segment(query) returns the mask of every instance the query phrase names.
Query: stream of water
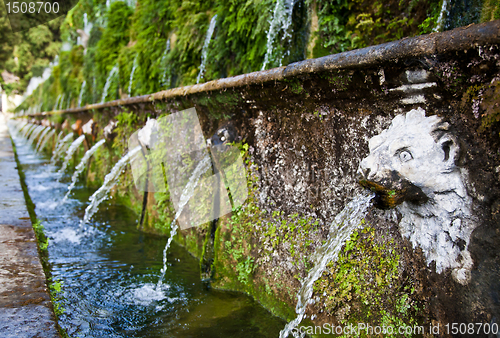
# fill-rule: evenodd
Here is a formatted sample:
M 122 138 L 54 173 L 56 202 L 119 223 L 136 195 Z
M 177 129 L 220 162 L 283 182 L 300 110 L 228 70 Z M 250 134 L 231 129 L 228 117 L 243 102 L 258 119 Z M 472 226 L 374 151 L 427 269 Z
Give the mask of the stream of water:
M 35 153 L 23 137 L 17 137 L 13 135 L 22 169 L 25 174 L 29 193 L 36 207 L 36 212 L 49 239 L 49 261 L 53 280 L 61 282 L 60 303 L 65 312 L 59 316 L 59 324 L 73 337 L 204 337 L 213 338 L 226 337 L 245 338 L 276 337 L 285 323 L 272 315 L 249 297 L 239 293 L 210 290 L 200 279 L 199 262 L 173 241 L 168 251 L 168 268 L 162 273 L 165 238 L 145 234 L 137 230 L 137 216 L 123 206 L 112 204 L 113 200 L 104 201 L 96 214 L 86 223 L 87 231 L 81 231 L 79 223 L 84 214 L 89 198 L 95 192 L 82 185 L 76 185 L 66 203 L 53 208 L 52 204 L 63 199 L 71 176 L 67 171 L 58 183 L 57 167 L 51 164 L 48 156 Z M 159 293 L 156 285 L 159 280 L 163 281 Z
M 40 138 L 40 145 L 35 148 L 39 151 L 43 150 L 49 139 L 55 134 L 56 130 L 57 129 L 51 129 L 51 130 L 44 138 Z
M 118 71 L 118 65 L 115 65 L 110 72 L 106 80 L 102 95 L 100 104 L 101 103 L 104 103 L 106 99 L 110 85 L 111 85 L 114 76 Z
M 312 303 L 313 287 L 315 282 L 320 278 L 329 262 L 337 259 L 339 253 L 343 245 L 350 237 L 353 231 L 363 226 L 362 220 L 371 204 L 375 193 L 364 191 L 352 199 L 335 218 L 334 222 L 331 224 L 327 241 L 317 250 L 313 256 L 314 267 L 308 273 L 306 279 L 302 282 L 302 286 L 298 293 L 296 309 L 297 317 L 286 325 L 284 329 L 280 332 L 280 338 L 288 337 L 291 332 L 296 337 L 305 337 L 293 331 L 300 323 L 304 317 L 307 306 Z
M 100 204 L 104 201 L 109 198 L 109 193 L 116 183 L 118 178 L 127 164 L 131 157 L 132 157 L 141 150 L 141 146 L 138 146 L 131 150 L 117 162 L 110 172 L 105 177 L 103 185 L 89 198 L 89 204 L 85 210 L 85 213 L 81 223 L 81 226 L 85 225 L 92 217 L 98 210 Z
M 198 74 L 196 83 L 198 84 L 203 77 L 204 76 L 206 60 L 207 58 L 209 45 L 216 25 L 217 15 L 214 15 L 211 20 L 210 23 L 209 27 L 207 31 L 204 43 L 202 50 L 201 64 L 199 70 L 199 74 Z
M 74 136 L 74 134 L 73 133 L 69 133 L 62 139 L 58 138 L 58 140 L 55 146 L 51 160 L 51 163 L 54 164 L 59 160 L 61 152 L 64 151 L 65 147 Z
M 66 155 L 63 164 L 58 173 L 62 175 L 65 171 L 70 161 L 80 145 L 82 144 L 85 139 L 85 135 L 83 134 L 82 134 L 75 140 L 73 142 L 69 147 L 67 151 L 66 150 Z
M 132 96 L 133 80 L 135 71 L 138 65 L 138 54 L 134 57 L 133 66 L 131 71 L 129 80 L 128 93 L 129 97 Z
M 51 129 L 50 127 L 46 127 L 42 133 L 39 136 L 38 140 L 36 144 L 35 149 L 38 149 L 40 146 L 44 138 L 47 134 L 47 133 L 51 131 Z
M 163 54 L 161 59 L 160 66 L 161 67 L 163 68 L 163 73 L 161 82 L 162 84 L 162 86 L 166 86 L 167 88 L 170 84 L 170 80 L 168 76 L 167 78 L 168 67 L 166 63 L 166 59 L 168 54 L 170 50 L 170 39 L 168 39 L 166 43 L 166 47 Z
M 290 39 L 291 35 L 289 31 L 292 23 L 292 19 L 293 9 L 297 0 L 277 0 L 273 14 L 270 24 L 270 27 L 267 33 L 267 37 L 266 52 L 262 68 L 261 70 L 265 70 L 267 66 L 271 63 L 273 55 L 275 51 L 274 43 L 279 32 L 282 31 L 283 35 L 282 39 L 286 42 Z M 282 63 L 282 58 L 278 56 L 276 61 L 279 61 L 279 67 Z
M 76 185 L 77 182 L 80 174 L 83 172 L 87 163 L 91 157 L 97 150 L 101 145 L 105 143 L 105 139 L 102 139 L 93 146 L 85 153 L 80 162 L 76 167 L 71 179 L 71 183 L 68 188 L 68 190 L 66 194 L 63 199 L 62 203 L 64 203 L 68 198 L 71 192 Z
M 86 85 L 86 81 L 84 80 L 81 87 L 78 99 L 77 107 L 81 107 L 82 100 L 84 92 Z

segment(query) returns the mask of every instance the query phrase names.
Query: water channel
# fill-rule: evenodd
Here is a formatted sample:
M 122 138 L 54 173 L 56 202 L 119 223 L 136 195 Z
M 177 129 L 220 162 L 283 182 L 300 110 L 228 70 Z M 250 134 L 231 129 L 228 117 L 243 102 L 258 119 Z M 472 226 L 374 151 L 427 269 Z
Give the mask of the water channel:
M 25 139 L 11 130 L 31 198 L 36 206 L 35 212 L 43 225 L 49 240 L 49 260 L 53 280 L 61 282 L 60 302 L 64 312 L 59 318 L 60 324 L 72 337 L 277 337 L 285 322 L 271 314 L 248 296 L 238 293 L 213 290 L 200 280 L 199 263 L 185 249 L 174 243 L 168 251 L 168 265 L 160 291 L 156 287 L 163 263 L 162 254 L 167 238 L 145 234 L 137 230 L 138 217 L 130 210 L 109 200 L 103 203 L 98 213 L 87 223 L 85 229 L 79 226 L 89 199 L 94 191 L 80 183 L 76 185 L 68 199 L 61 203 L 68 189 L 72 174 L 69 169 L 62 177 L 56 173 L 59 168 L 50 163 L 50 158 L 44 154 L 36 153 Z

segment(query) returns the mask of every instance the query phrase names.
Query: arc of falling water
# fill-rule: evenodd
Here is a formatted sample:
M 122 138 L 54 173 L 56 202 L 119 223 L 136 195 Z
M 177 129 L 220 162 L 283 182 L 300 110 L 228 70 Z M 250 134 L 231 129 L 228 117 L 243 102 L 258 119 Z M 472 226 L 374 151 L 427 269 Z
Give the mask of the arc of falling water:
M 112 79 L 116 72 L 118 72 L 118 65 L 115 65 L 110 72 L 107 79 L 104 87 L 103 92 L 101 99 L 101 103 L 104 103 L 106 99 L 107 93 L 111 84 Z
M 35 147 L 35 149 L 36 151 L 39 147 L 44 138 L 51 129 L 50 127 L 46 127 L 46 128 L 40 135 L 37 143 Z
M 171 224 L 171 228 L 170 235 L 167 241 L 167 243 L 163 251 L 163 266 L 161 270 L 161 275 L 158 281 L 156 289 L 160 291 L 163 281 L 167 268 L 167 252 L 171 244 L 171 243 L 177 232 L 178 226 L 176 221 L 181 214 L 185 206 L 193 195 L 195 189 L 198 184 L 200 178 L 207 170 L 211 168 L 211 161 L 210 156 L 207 155 L 202 159 L 193 172 L 190 178 L 183 191 L 179 200 L 179 206 L 177 211 Z
M 433 30 L 433 32 L 438 32 L 442 31 L 444 27 L 444 23 L 446 18 L 447 12 L 448 2 L 447 0 L 443 0 L 443 1 L 439 16 L 436 23 L 436 27 Z
M 37 150 L 39 151 L 43 150 L 46 144 L 51 137 L 55 134 L 56 130 L 57 129 L 52 129 L 45 137 L 45 138 L 40 145 Z
M 53 108 L 53 111 L 56 111 L 59 103 L 59 101 L 61 98 L 62 93 L 61 95 L 60 93 L 56 99 L 56 102 Z
M 27 143 L 29 140 L 29 139 L 34 131 L 37 127 L 37 125 L 33 124 L 26 130 L 25 136 L 26 140 Z
M 117 178 L 118 178 L 121 172 L 132 156 L 141 151 L 141 146 L 137 146 L 120 159 L 115 165 L 110 172 L 105 177 L 103 185 L 89 198 L 89 204 L 85 210 L 84 217 L 80 223 L 80 227 L 83 227 L 92 217 L 98 210 L 99 205 L 108 198 L 108 195 L 111 189 L 115 186 Z
M 350 237 L 353 231 L 361 227 L 363 218 L 375 194 L 370 192 L 365 192 L 355 197 L 336 217 L 330 228 L 327 242 L 320 247 L 313 255 L 314 266 L 309 272 L 298 293 L 296 309 L 297 317 L 286 325 L 284 329 L 280 332 L 280 338 L 286 338 L 291 332 L 295 337 L 299 337 L 299 334 L 291 331 L 298 326 L 304 317 L 308 305 L 313 303 L 312 297 L 314 284 L 318 278 L 322 275 L 328 263 L 332 260 L 336 260 L 341 249 L 344 244 Z
M 33 145 L 33 143 L 35 140 L 46 127 L 44 127 L 40 125 L 36 127 L 34 132 L 31 135 L 28 141 L 28 145 L 31 146 Z
M 84 80 L 82 84 L 82 85 L 79 95 L 78 102 L 78 106 L 76 107 L 81 107 L 81 103 L 82 101 L 83 95 L 86 85 L 86 81 Z
M 80 136 L 71 144 L 66 153 L 65 159 L 61 168 L 58 172 L 59 175 L 62 175 L 66 169 L 69 163 L 69 162 L 78 148 L 83 142 L 85 139 L 85 135 L 83 134 Z
M 138 54 L 137 54 L 134 59 L 133 64 L 132 70 L 130 76 L 128 90 L 128 94 L 130 98 L 132 91 L 132 89 L 133 79 L 135 71 L 137 67 L 138 59 Z
M 261 70 L 265 70 L 267 65 L 270 61 L 271 56 L 274 49 L 273 46 L 276 37 L 279 31 L 282 30 L 284 31 L 283 40 L 288 40 L 291 36 L 288 31 L 289 28 L 292 22 L 293 9 L 295 5 L 296 0 L 278 0 L 275 7 L 270 25 L 267 36 L 266 52 L 263 65 Z M 280 57 L 279 63 L 280 67 L 282 61 Z
M 55 147 L 52 158 L 51 159 L 51 164 L 54 165 L 60 156 L 61 151 L 63 151 L 64 147 L 64 145 L 68 143 L 70 139 L 74 137 L 73 133 L 68 133 L 62 140 L 58 141 Z
M 216 24 L 217 14 L 212 17 L 212 18 L 210 22 L 209 28 L 208 28 L 202 51 L 201 63 L 198 76 L 197 77 L 197 81 L 196 83 L 198 84 L 203 76 L 205 71 L 206 58 L 208 53 L 208 49 Z
M 165 61 L 169 51 L 170 51 L 170 39 L 168 39 L 166 43 L 166 47 L 164 52 L 160 63 L 161 67 L 164 67 L 162 78 L 162 86 L 166 86 L 170 84 L 170 80 L 167 81 L 167 72 L 168 68 L 165 64 Z
M 101 145 L 105 143 L 105 139 L 103 139 L 98 142 L 85 153 L 80 162 L 76 167 L 74 172 L 72 176 L 72 180 L 71 183 L 68 188 L 68 191 L 64 197 L 61 203 L 62 204 L 67 200 L 72 190 L 75 186 L 78 180 L 79 175 L 82 173 L 85 168 L 85 166 L 87 162 L 90 158 L 97 150 Z
M 64 109 L 63 108 L 64 101 L 65 97 L 65 93 L 63 93 L 59 103 L 59 105 L 57 109 L 60 110 Z

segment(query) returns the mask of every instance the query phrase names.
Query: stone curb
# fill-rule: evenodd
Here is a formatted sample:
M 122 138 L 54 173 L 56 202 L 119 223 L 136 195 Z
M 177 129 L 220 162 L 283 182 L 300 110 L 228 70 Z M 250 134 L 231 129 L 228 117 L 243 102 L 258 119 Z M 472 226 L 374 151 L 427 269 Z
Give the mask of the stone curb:
M 19 177 L 17 166 L 9 134 L 4 121 L 0 117 L 0 331 L 1 338 L 12 338 L 37 337 L 41 338 L 60 337 L 47 286 L 46 279 L 39 256 L 35 234 L 31 223 Z

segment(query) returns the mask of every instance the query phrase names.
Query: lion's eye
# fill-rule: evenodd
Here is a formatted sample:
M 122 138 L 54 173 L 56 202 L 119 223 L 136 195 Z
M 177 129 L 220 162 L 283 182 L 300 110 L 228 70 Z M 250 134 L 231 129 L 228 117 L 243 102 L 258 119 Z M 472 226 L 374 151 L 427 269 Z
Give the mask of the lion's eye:
M 399 153 L 399 157 L 401 161 L 402 162 L 406 162 L 412 159 L 413 159 L 412 154 L 408 151 L 402 151 Z

